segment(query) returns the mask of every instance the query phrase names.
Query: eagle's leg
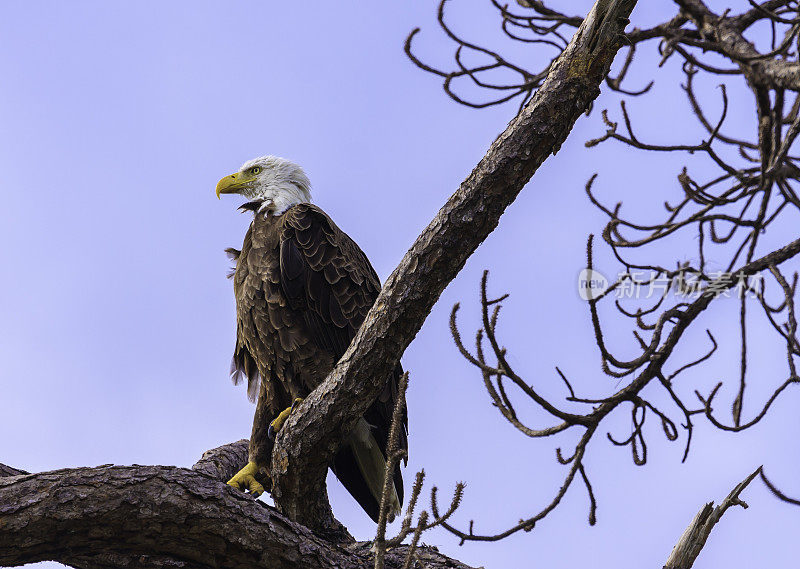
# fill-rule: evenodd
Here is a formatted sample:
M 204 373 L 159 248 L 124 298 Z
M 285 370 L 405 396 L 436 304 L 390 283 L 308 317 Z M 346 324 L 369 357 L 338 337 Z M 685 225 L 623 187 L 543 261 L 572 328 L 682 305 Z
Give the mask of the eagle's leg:
M 269 438 L 274 440 L 276 433 L 279 432 L 283 425 L 297 405 L 304 400 L 301 398 L 295 398 L 291 406 L 283 410 L 270 424 L 268 432 Z
M 250 454 L 251 459 L 248 464 L 229 480 L 226 484 L 243 491 L 247 490 L 255 497 L 260 496 L 265 490 L 263 485 L 257 480 L 257 476 L 266 475 L 268 478 L 268 469 L 261 467 L 253 458 L 257 453 L 252 452 L 252 447 Z M 297 404 L 304 400 L 301 398 L 295 398 L 291 407 L 287 408 L 283 411 L 270 423 L 267 435 L 268 437 L 265 453 L 269 456 L 276 433 L 280 430 Z M 253 442 L 259 439 L 256 429 L 256 425 L 254 425 L 254 433 L 251 439 L 251 448 Z M 258 420 L 254 422 L 258 425 Z

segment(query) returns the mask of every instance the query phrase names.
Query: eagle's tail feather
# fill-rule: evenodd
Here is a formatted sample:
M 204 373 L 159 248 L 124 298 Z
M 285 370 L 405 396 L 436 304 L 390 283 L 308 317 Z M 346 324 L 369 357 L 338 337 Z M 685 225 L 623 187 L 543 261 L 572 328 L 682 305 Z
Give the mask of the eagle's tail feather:
M 368 423 L 362 417 L 357 424 L 355 429 L 340 448 L 331 466 L 334 473 L 373 521 L 377 523 L 378 519 L 386 464 L 383 452 Z M 402 474 L 398 463 L 394 471 L 394 485 L 388 517 L 390 521 L 401 512 L 403 489 Z
M 383 489 L 386 464 L 386 459 L 383 454 L 378 443 L 372 434 L 372 430 L 367 422 L 361 417 L 349 441 L 361 473 L 369 488 L 370 493 L 379 505 L 380 503 Z M 394 481 L 389 507 L 388 521 L 393 521 L 396 516 L 402 513 L 401 505 L 396 486 L 398 481 Z

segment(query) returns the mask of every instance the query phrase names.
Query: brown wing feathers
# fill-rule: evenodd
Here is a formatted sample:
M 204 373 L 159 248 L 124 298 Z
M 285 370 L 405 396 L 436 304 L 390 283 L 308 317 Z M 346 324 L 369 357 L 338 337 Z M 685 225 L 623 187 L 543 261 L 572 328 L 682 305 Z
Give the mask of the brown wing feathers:
M 377 278 L 366 280 L 362 274 L 373 272 L 366 259 L 354 243 L 344 234 L 319 210 L 310 206 L 299 205 L 286 212 L 282 233 L 280 254 L 281 262 L 281 283 L 291 307 L 303 311 L 311 338 L 318 348 L 332 353 L 337 360 L 344 353 L 375 299 L 378 291 Z
M 282 285 L 290 303 L 301 303 L 305 291 L 306 311 L 306 322 L 315 344 L 321 349 L 331 351 L 337 361 L 345 352 L 379 293 L 380 283 L 376 273 L 361 249 L 320 210 L 312 206 L 303 204 L 290 209 L 285 215 L 281 252 Z M 397 384 L 403 369 L 398 365 L 386 387 L 375 402 L 367 409 L 364 418 L 371 426 L 382 452 L 386 455 L 386 446 L 393 408 L 397 397 Z M 377 506 L 369 493 L 351 479 L 358 474 L 347 449 L 343 449 L 333 464 L 334 471 L 370 515 L 375 519 Z M 400 502 L 403 498 L 401 472 L 398 464 L 395 475 Z M 404 412 L 404 428 L 401 437 L 401 446 L 407 449 L 407 414 Z M 304 282 L 304 291 L 300 289 Z

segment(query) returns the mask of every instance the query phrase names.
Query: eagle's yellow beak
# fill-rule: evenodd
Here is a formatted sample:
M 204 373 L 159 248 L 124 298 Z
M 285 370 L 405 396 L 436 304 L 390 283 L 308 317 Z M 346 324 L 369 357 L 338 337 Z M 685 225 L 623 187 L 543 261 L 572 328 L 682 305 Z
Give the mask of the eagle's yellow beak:
M 248 182 L 242 179 L 241 173 L 236 173 L 224 177 L 219 181 L 216 187 L 216 196 L 220 199 L 220 194 L 229 194 L 238 193 L 241 188 Z

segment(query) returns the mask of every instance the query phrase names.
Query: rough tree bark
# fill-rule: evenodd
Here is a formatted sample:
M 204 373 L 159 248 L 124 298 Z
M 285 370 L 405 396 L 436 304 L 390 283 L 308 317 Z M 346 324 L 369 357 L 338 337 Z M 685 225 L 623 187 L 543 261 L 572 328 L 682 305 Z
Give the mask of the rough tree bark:
M 476 248 L 498 224 L 500 216 L 547 157 L 559 150 L 577 119 L 595 99 L 622 42 L 622 33 L 637 0 L 598 0 L 550 72 L 548 78 L 524 110 L 516 116 L 414 244 L 388 280 L 353 343 L 329 377 L 297 408 L 278 435 L 272 457 L 273 497 L 283 515 L 218 482 L 236 470 L 231 468 L 242 456 L 229 457 L 226 450 L 219 450 L 194 471 L 173 467 L 105 467 L 73 469 L 0 478 L 0 565 L 14 565 L 53 558 L 77 567 L 344 567 L 364 567 L 370 563 L 366 547 L 360 545 L 342 546 L 325 541 L 307 529 L 321 533 L 333 523 L 324 483 L 327 466 L 338 445 L 382 388 L 381 380 L 399 359 L 447 284 L 453 279 Z M 428 567 L 465 567 L 428 549 L 421 553 Z M 387 568 L 403 563 L 403 547 L 387 555 Z M 235 442 L 233 452 L 240 453 L 242 445 Z
M 107 466 L 67 469 L 35 474 L 18 474 L 18 470 L 0 465 L 0 566 L 14 566 L 37 561 L 56 560 L 81 569 L 121 568 L 156 569 L 258 568 L 365 569 L 373 565 L 368 543 L 354 543 L 344 547 L 329 543 L 270 507 L 224 484 L 247 460 L 247 439 L 209 451 L 191 470 L 169 466 Z M 470 568 L 438 553 L 435 548 L 425 547 L 420 550 L 421 557 L 431 569 Z M 406 548 L 401 546 L 387 556 L 387 567 L 402 567 Z

